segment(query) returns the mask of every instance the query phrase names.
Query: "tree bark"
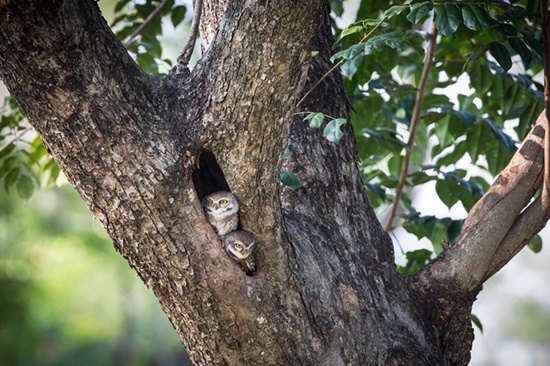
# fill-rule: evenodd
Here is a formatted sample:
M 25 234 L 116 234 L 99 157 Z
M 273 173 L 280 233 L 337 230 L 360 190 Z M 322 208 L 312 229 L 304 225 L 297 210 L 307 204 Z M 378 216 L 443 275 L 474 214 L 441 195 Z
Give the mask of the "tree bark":
M 343 125 L 344 137 L 338 145 L 326 140 L 318 130 L 309 128 L 300 112 L 314 111 L 349 119 L 348 104 L 340 75 L 330 74 L 296 111 L 295 104 L 329 69 L 332 40 L 328 4 L 324 1 L 228 1 L 227 7 L 205 0 L 202 28 L 205 54 L 190 74 L 156 78 L 143 73 L 115 38 L 93 1 L 61 0 L 45 2 L 36 0 L 0 1 L 0 75 L 49 150 L 95 216 L 104 224 L 116 247 L 152 291 L 180 335 L 195 365 L 436 365 L 467 364 L 473 336 L 468 314 L 481 283 L 460 283 L 459 291 L 448 284 L 463 278 L 457 275 L 433 292 L 435 275 L 429 269 L 408 282 L 395 271 L 392 244 L 370 207 L 358 169 L 358 159 L 351 124 Z M 241 228 L 254 232 L 258 241 L 256 254 L 259 270 L 256 276 L 248 277 L 225 254 L 220 241 L 206 220 L 200 202 L 205 195 L 221 189 L 230 189 L 239 200 Z M 296 190 L 281 185 L 278 178 L 281 168 L 294 171 L 304 184 Z M 449 254 L 436 263 L 447 263 Z

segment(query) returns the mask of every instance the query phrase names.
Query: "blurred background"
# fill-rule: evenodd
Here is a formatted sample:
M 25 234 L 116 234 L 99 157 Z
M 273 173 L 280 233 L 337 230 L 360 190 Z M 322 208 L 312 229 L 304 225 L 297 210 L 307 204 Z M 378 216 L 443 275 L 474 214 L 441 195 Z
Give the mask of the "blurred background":
M 100 224 L 92 219 L 92 215 L 70 185 L 66 184 L 58 188 L 37 191 L 28 202 L 13 194 L 0 191 L 0 365 L 185 365 L 186 354 L 175 332 L 151 291 L 147 289 L 127 263 L 116 251 Z

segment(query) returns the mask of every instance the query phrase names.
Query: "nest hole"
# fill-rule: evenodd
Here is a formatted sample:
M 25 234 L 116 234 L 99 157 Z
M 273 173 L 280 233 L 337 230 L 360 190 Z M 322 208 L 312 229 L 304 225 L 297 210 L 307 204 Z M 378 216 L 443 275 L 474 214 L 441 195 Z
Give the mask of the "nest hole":
M 198 165 L 192 170 L 192 178 L 195 190 L 201 202 L 207 194 L 208 195 L 218 191 L 231 191 L 222 170 L 217 161 L 214 154 L 209 151 L 205 150 L 200 153 Z

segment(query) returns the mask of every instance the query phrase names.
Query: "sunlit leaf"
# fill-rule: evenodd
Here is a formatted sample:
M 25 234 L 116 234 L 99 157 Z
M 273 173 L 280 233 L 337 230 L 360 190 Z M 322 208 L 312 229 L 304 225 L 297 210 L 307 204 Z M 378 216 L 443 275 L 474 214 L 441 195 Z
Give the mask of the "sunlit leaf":
M 357 25 L 353 26 L 343 29 L 341 35 L 343 37 L 348 35 L 353 34 L 360 32 L 364 28 L 360 25 Z
M 346 119 L 341 118 L 337 118 L 329 122 L 325 128 L 323 134 L 324 135 L 326 139 L 337 144 L 338 144 L 341 139 L 344 135 L 340 128 L 342 125 L 347 123 Z
M 309 126 L 315 128 L 320 128 L 324 120 L 325 116 L 323 113 L 317 112 L 316 114 L 315 112 L 307 115 L 304 119 L 305 120 L 310 121 Z

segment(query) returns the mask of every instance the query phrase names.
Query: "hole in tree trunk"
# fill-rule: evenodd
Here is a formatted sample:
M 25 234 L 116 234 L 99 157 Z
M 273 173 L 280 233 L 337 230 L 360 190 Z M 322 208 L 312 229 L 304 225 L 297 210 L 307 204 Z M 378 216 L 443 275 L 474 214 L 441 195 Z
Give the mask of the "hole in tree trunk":
M 192 178 L 195 189 L 201 202 L 205 196 L 218 191 L 230 191 L 229 186 L 219 165 L 213 153 L 205 150 L 200 153 L 198 168 L 194 168 L 192 174 Z

